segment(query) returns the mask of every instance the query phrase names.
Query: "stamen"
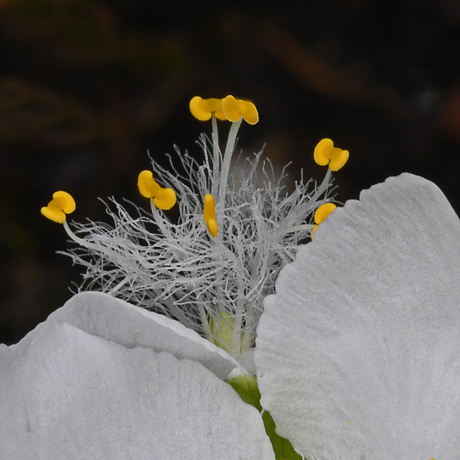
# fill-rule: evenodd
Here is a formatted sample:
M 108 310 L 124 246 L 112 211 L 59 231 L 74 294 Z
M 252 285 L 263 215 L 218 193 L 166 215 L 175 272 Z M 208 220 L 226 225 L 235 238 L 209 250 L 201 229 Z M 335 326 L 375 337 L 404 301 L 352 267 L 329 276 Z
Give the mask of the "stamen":
M 222 100 L 223 104 L 223 111 L 225 115 L 226 119 L 232 122 L 236 122 L 243 118 L 247 123 L 253 125 L 259 122 L 259 116 L 256 107 L 252 102 L 234 98 L 232 95 L 229 95 Z
M 217 126 L 217 122 L 215 116 L 212 119 L 212 150 L 213 154 L 212 159 L 212 175 L 211 192 L 213 196 L 217 196 L 217 192 L 219 184 L 219 175 L 220 165 L 222 158 L 221 151 L 219 145 L 219 136 Z
M 71 195 L 64 191 L 58 191 L 53 194 L 53 199 L 48 204 L 48 206 L 41 208 L 41 213 L 47 218 L 63 225 L 64 229 L 71 239 L 81 246 L 97 252 L 99 247 L 77 236 L 70 228 L 66 220 L 66 214 L 70 214 L 75 211 L 76 207 L 75 201 Z
M 214 98 L 204 99 L 198 96 L 194 96 L 190 101 L 189 106 L 191 112 L 194 117 L 201 121 L 206 121 L 210 119 L 213 115 L 217 118 L 223 121 L 227 119 L 224 114 L 222 104 L 222 99 Z
M 241 116 L 238 121 L 232 123 L 229 133 L 223 159 L 220 173 L 218 203 L 222 203 L 222 207 L 225 201 L 225 197 L 227 190 L 228 177 L 231 165 L 231 161 L 235 147 L 237 136 L 238 131 L 241 124 Z
M 348 160 L 349 156 L 349 151 L 334 147 L 333 141 L 328 138 L 323 138 L 316 146 L 314 152 L 314 159 L 317 164 L 321 166 L 324 166 L 328 165 L 331 171 L 338 171 L 345 165 Z
M 41 210 L 42 215 L 53 221 L 61 224 L 66 221 L 66 214 L 70 214 L 75 211 L 76 207 L 76 203 L 72 196 L 68 193 L 64 191 L 58 191 L 53 194 L 53 198 L 46 207 L 42 207 Z
M 171 209 L 176 204 L 176 195 L 173 189 L 161 187 L 153 178 L 153 173 L 148 170 L 144 170 L 139 174 L 137 183 L 139 191 L 144 198 L 151 198 L 154 204 L 158 209 L 167 210 Z
M 203 217 L 206 223 L 209 232 L 213 237 L 217 237 L 218 233 L 218 225 L 216 219 L 215 202 L 214 197 L 210 194 L 206 194 L 204 197 Z
M 315 224 L 313 229 L 311 233 L 311 239 L 313 239 L 314 234 L 316 231 L 320 223 L 327 219 L 328 216 L 333 212 L 336 207 L 337 206 L 333 203 L 324 203 L 324 204 L 318 207 L 315 212 L 314 216 L 314 220 Z

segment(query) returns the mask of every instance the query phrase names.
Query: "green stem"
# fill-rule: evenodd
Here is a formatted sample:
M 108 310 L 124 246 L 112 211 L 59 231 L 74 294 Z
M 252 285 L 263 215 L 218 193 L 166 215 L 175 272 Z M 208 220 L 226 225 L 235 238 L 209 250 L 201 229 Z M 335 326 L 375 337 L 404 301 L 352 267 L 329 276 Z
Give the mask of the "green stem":
M 276 432 L 275 424 L 269 412 L 265 411 L 262 412 L 262 407 L 260 403 L 261 394 L 260 393 L 256 377 L 246 374 L 241 374 L 232 378 L 228 382 L 234 389 L 236 391 L 243 401 L 253 406 L 262 413 L 262 417 L 267 434 L 269 437 L 272 444 L 276 460 L 302 460 L 302 456 L 296 453 L 290 442 L 286 439 L 279 436 Z

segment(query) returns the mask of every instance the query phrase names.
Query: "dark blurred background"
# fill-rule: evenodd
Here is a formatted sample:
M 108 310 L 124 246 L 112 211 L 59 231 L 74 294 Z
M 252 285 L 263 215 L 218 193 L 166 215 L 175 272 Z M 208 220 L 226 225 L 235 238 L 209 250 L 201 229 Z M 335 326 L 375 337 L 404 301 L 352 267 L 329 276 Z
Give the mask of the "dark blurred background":
M 77 210 L 71 218 L 107 220 L 103 206 L 96 197 L 125 197 L 142 204 L 136 188 L 137 173 L 149 166 L 147 150 L 158 159 L 174 145 L 194 151 L 198 133 L 211 127 L 193 119 L 188 111 L 188 100 L 195 95 L 221 97 L 229 94 L 254 100 L 259 110 L 260 124 L 242 127 L 239 144 L 250 154 L 267 144 L 265 152 L 277 165 L 292 161 L 293 181 L 303 167 L 305 176 L 321 179 L 324 171 L 312 162 L 313 147 L 324 136 L 352 153 L 348 165 L 336 175 L 340 199 L 357 198 L 360 190 L 406 170 L 434 180 L 444 191 L 457 211 L 460 207 L 460 186 L 457 179 L 460 162 L 460 2 L 456 0 L 404 0 L 397 2 L 366 0 L 334 0 L 287 2 L 139 0 L 0 0 L 0 190 L 0 342 L 14 343 L 70 297 L 69 285 L 78 279 L 78 269 L 56 251 L 69 247 L 62 227 L 40 216 L 40 207 L 47 204 L 55 190 L 65 189 L 77 199 Z

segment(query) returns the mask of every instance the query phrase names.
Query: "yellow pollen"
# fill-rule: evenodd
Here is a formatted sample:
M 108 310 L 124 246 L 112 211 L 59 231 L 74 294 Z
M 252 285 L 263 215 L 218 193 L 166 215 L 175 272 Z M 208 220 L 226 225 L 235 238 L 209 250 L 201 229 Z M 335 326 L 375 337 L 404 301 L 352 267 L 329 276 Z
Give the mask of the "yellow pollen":
M 70 214 L 76 209 L 76 205 L 75 201 L 72 196 L 68 193 L 64 191 L 58 191 L 53 194 L 53 198 L 46 207 L 42 207 L 41 210 L 42 215 L 53 221 L 61 224 L 65 222 L 66 218 L 66 214 Z
M 203 216 L 205 223 L 206 221 L 207 228 L 212 237 L 217 237 L 218 233 L 218 225 L 216 219 L 215 202 L 214 197 L 210 194 L 206 194 L 204 197 L 204 201 Z
M 345 165 L 348 160 L 349 156 L 349 151 L 334 147 L 333 140 L 328 138 L 324 138 L 317 144 L 314 150 L 314 160 L 319 166 L 324 166 L 328 165 L 331 171 L 338 171 Z
M 259 116 L 256 107 L 252 102 L 234 98 L 232 95 L 229 95 L 223 99 L 223 111 L 227 119 L 232 122 L 236 122 L 243 118 L 247 123 L 252 125 L 256 124 L 259 120 Z
M 316 231 L 320 223 L 327 219 L 328 216 L 333 212 L 336 207 L 336 205 L 332 203 L 325 203 L 317 208 L 314 215 L 314 220 L 315 224 L 313 229 L 311 233 L 311 239 L 313 239 L 314 234 Z
M 190 101 L 189 106 L 191 112 L 194 117 L 201 121 L 206 121 L 210 119 L 213 115 L 217 118 L 221 120 L 226 120 L 223 109 L 222 99 L 214 98 L 204 99 L 198 96 L 194 96 Z
M 139 174 L 137 183 L 140 194 L 146 198 L 153 199 L 153 203 L 158 209 L 167 210 L 171 209 L 176 202 L 176 195 L 173 189 L 161 187 L 153 178 L 152 172 L 148 170 L 144 170 Z

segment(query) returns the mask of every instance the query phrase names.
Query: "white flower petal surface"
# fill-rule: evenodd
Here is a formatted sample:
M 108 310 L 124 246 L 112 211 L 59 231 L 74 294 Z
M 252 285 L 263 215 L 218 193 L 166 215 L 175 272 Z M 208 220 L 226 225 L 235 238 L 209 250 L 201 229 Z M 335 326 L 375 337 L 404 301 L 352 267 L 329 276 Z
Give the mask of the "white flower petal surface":
M 67 323 L 93 335 L 115 342 L 127 347 L 141 346 L 150 348 L 156 351 L 167 351 L 179 358 L 187 358 L 199 362 L 216 374 L 220 379 L 225 379 L 234 368 L 239 366 L 238 362 L 222 349 L 216 346 L 179 322 L 162 315 L 140 308 L 101 292 L 82 292 L 72 297 L 63 307 L 50 315 L 46 322 Z
M 128 348 L 89 334 L 71 325 L 50 322 L 35 330 L 14 347 L 0 347 L 0 458 L 12 460 L 35 460 L 90 459 L 94 460 L 211 459 L 274 459 L 273 453 L 260 416 L 256 409 L 242 402 L 233 389 L 200 364 L 189 360 L 179 360 L 169 353 L 157 353 L 150 349 L 139 347 Z
M 414 175 L 404 174 L 362 192 L 359 201 L 353 200 L 336 210 L 319 228 L 312 243 L 299 249 L 296 261 L 283 269 L 276 284 L 276 295 L 268 296 L 258 329 L 256 356 L 262 406 L 273 415 L 279 434 L 286 437 L 309 459 L 381 459 L 428 460 L 431 456 L 438 460 L 460 458 L 460 222 L 444 195 L 433 183 Z

